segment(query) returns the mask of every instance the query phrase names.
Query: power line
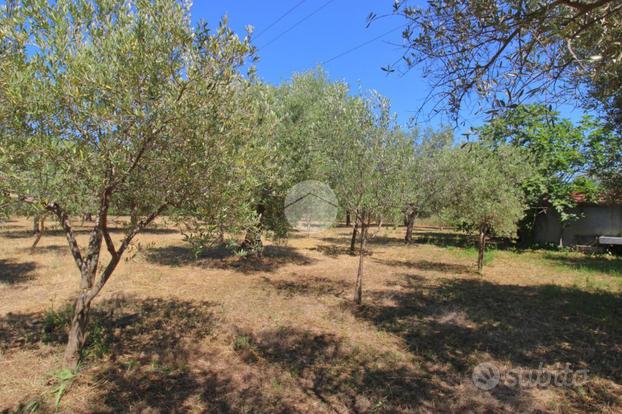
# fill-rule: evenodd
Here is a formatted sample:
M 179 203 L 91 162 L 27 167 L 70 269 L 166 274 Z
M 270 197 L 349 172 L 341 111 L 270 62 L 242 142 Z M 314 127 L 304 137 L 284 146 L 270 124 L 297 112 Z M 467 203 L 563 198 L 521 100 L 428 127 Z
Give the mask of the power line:
M 405 25 L 401 25 L 401 26 L 394 28 L 391 30 L 369 40 L 353 47 L 345 51 L 340 53 L 325 61 L 321 62 L 321 65 L 324 65 L 344 56 L 357 50 L 367 45 L 376 41 L 385 36 L 405 27 Z
M 258 49 L 262 49 L 267 47 L 298 26 L 322 10 L 336 0 L 329 0 L 321 6 L 309 14 L 304 17 L 300 20 L 278 35 Z
M 262 30 L 259 32 L 255 38 L 255 40 L 262 36 L 262 35 L 274 26 L 296 9 L 303 4 L 306 0 L 302 0 L 288 10 Z

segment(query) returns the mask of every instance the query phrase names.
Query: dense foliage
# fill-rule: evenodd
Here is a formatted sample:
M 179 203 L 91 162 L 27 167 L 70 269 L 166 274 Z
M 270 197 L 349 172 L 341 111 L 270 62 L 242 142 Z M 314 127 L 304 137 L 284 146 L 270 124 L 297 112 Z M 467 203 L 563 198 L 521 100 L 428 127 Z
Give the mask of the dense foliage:
M 587 117 L 577 125 L 566 119 L 560 118 L 559 114 L 542 105 L 521 105 L 505 112 L 477 130 L 478 139 L 494 148 L 501 144 L 506 144 L 525 149 L 530 155 L 534 163 L 535 173 L 523 186 L 529 207 L 528 213 L 521 227 L 524 242 L 530 242 L 535 218 L 538 214 L 546 213 L 550 208 L 554 209 L 560 217 L 563 225 L 577 219 L 575 195 L 580 195 L 590 201 L 595 201 L 602 196 L 597 181 L 591 177 L 592 162 L 597 153 L 593 149 L 592 142 L 603 133 L 595 126 L 595 121 Z
M 448 196 L 444 212 L 453 222 L 459 224 L 468 231 L 479 235 L 479 247 L 478 270 L 482 271 L 486 239 L 492 235 L 510 237 L 514 236 L 520 219 L 524 216 L 527 205 L 522 185 L 532 175 L 532 167 L 528 156 L 524 150 L 503 143 L 493 150 L 479 143 L 466 144 L 462 149 L 455 149 L 451 156 L 450 183 L 455 190 Z
M 1 9 L 0 18 L 2 53 L 0 79 L 2 141 L 0 156 L 2 197 L 21 201 L 54 214 L 64 229 L 73 257 L 80 271 L 80 290 L 65 359 L 68 365 L 76 366 L 80 348 L 84 342 L 90 304 L 106 283 L 135 235 L 165 211 L 183 209 L 202 200 L 217 208 L 221 186 L 244 176 L 249 141 L 245 135 L 248 124 L 235 122 L 245 107 L 238 97 L 246 86 L 238 70 L 252 50 L 247 40 L 241 40 L 223 24 L 214 33 L 204 24 L 190 25 L 189 4 L 168 0 L 140 1 L 135 4 L 118 0 L 81 1 L 61 0 L 52 3 L 44 1 L 11 2 Z M 127 228 L 121 241 L 114 241 L 107 224 L 109 210 L 131 204 L 143 216 Z M 69 218 L 71 214 L 97 212 L 87 248 L 78 246 Z M 99 272 L 102 241 L 111 257 Z

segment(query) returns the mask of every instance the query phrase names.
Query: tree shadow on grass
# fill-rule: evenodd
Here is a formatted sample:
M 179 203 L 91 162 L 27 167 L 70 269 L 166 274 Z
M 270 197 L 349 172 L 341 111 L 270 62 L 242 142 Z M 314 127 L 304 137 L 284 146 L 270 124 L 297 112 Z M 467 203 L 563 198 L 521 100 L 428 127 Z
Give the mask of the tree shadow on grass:
M 441 247 L 452 247 L 463 248 L 475 246 L 475 238 L 464 233 L 455 232 L 427 231 L 416 230 L 413 234 L 413 242 L 408 245 L 414 247 L 418 244 L 429 244 Z M 377 236 L 369 239 L 368 243 L 373 249 L 373 246 L 404 246 L 405 244 L 401 234 L 389 236 Z M 350 242 L 350 234 L 339 237 L 332 236 L 320 238 L 321 241 L 337 246 L 349 246 Z M 496 238 L 488 241 L 489 245 L 493 246 L 498 249 L 514 249 L 515 247 L 510 239 Z
M 570 363 L 573 369 L 589 369 L 590 382 L 584 389 L 566 388 L 562 391 L 580 411 L 602 410 L 610 404 L 622 409 L 622 399 L 618 386 L 622 385 L 622 370 L 619 362 L 622 358 L 622 295 L 603 292 L 588 292 L 577 289 L 549 285 L 534 287 L 495 284 L 473 279 L 447 279 L 433 285 L 407 275 L 401 289 L 387 296 L 386 291 L 367 293 L 371 300 L 354 313 L 359 317 L 372 322 L 381 329 L 398 336 L 404 340 L 412 354 L 432 364 L 445 367 L 453 374 L 468 375 L 474 366 L 491 358 L 498 364 L 510 364 L 513 368 L 538 369 L 542 363 L 546 366 Z M 507 390 L 495 389 L 490 392 L 499 399 L 507 397 Z M 616 384 L 615 388 L 599 387 L 598 381 Z M 522 390 L 512 388 L 509 395 L 520 397 Z
M 96 380 L 108 384 L 103 393 L 102 398 L 105 408 L 118 412 L 153 410 L 161 412 L 173 412 L 180 409 L 188 397 L 198 392 L 200 381 L 192 371 L 192 358 L 196 356 L 195 344 L 212 334 L 218 321 L 213 312 L 214 303 L 156 299 L 149 299 L 136 304 L 123 305 L 117 310 L 119 315 L 103 325 L 105 347 L 110 355 L 109 362 L 103 364 L 96 374 Z
M 37 265 L 33 262 L 18 262 L 7 259 L 0 259 L 0 285 L 6 284 L 10 284 L 10 285 L 23 283 L 34 279 L 34 271 Z
M 439 391 L 422 379 L 421 373 L 399 362 L 387 360 L 369 350 L 356 348 L 336 335 L 328 333 L 316 333 L 291 327 L 283 327 L 257 332 L 252 338 L 247 348 L 237 350 L 246 363 L 276 367 L 292 379 L 296 389 L 301 390 L 305 397 L 319 402 L 323 412 L 371 412 L 393 412 L 398 407 L 407 412 Z
M 377 236 L 373 237 L 370 237 L 367 242 L 368 246 L 373 249 L 373 246 L 403 246 L 403 241 L 397 237 L 381 236 Z M 340 237 L 324 237 L 320 238 L 320 240 L 327 243 L 331 243 L 332 245 L 341 247 L 344 246 L 349 248 L 351 240 L 351 234 Z M 356 247 L 358 248 L 359 244 L 359 240 L 357 239 Z
M 554 263 L 577 270 L 582 271 L 607 274 L 615 276 L 622 276 L 622 257 L 616 257 L 592 256 L 584 255 L 570 256 L 566 254 L 556 253 L 545 253 L 544 258 L 548 261 Z
M 475 240 L 463 233 L 456 233 L 428 231 L 415 231 L 413 235 L 413 244 L 430 244 L 442 247 L 468 247 L 473 246 Z
M 171 246 L 148 249 L 145 254 L 147 260 L 160 265 L 173 266 L 198 266 L 203 268 L 228 269 L 243 273 L 266 272 L 272 272 L 285 265 L 293 264 L 302 266 L 312 264 L 315 260 L 300 253 L 293 247 L 268 245 L 264 247 L 262 257 L 258 258 L 252 257 L 241 257 L 236 255 L 234 250 L 226 247 L 219 247 L 208 249 L 197 256 L 190 247 L 180 246 Z
M 433 399 L 443 385 L 427 383 L 431 379 L 386 356 L 359 349 L 332 334 L 314 334 L 293 328 L 272 329 L 253 334 L 248 346 L 235 348 L 237 357 L 225 356 L 217 348 L 206 351 L 201 345 L 215 330 L 222 331 L 221 322 L 215 315 L 212 303 L 173 300 L 132 298 L 102 302 L 93 311 L 89 340 L 86 348 L 87 362 L 77 382 L 85 381 L 92 390 L 83 408 L 90 412 L 185 412 L 246 413 L 367 412 L 372 411 L 390 413 L 415 407 L 420 398 Z M 45 314 L 25 314 L 0 319 L 0 338 L 6 350 L 23 349 L 24 344 L 14 337 L 26 335 L 33 347 L 43 341 Z M 65 342 L 68 317 L 60 310 L 52 329 L 58 334 L 49 336 L 48 343 L 60 345 Z M 287 388 L 275 392 L 274 386 Z M 302 395 L 305 400 L 302 404 L 298 397 Z M 78 392 L 78 387 L 68 392 Z
M 88 384 L 98 384 L 86 403 L 85 412 L 188 412 L 243 413 L 369 412 L 390 413 L 446 412 L 536 412 L 541 406 L 534 404 L 528 391 L 500 385 L 491 392 L 478 391 L 470 382 L 470 371 L 483 353 L 496 360 L 509 360 L 513 365 L 537 368 L 539 362 L 560 361 L 588 365 L 592 375 L 620 383 L 620 296 L 608 294 L 592 294 L 572 289 L 553 287 L 538 288 L 496 285 L 470 280 L 447 280 L 439 285 L 427 286 L 423 278 L 405 276 L 401 287 L 391 294 L 392 305 L 386 304 L 386 293 L 369 292 L 368 304 L 353 311 L 356 316 L 384 331 L 373 343 L 352 341 L 335 333 L 313 331 L 295 326 L 275 327 L 248 333 L 246 340 L 223 352 L 220 346 L 201 348 L 225 329 L 213 303 L 162 299 L 117 298 L 101 302 L 94 308 L 86 357 L 96 362 L 85 367 Z M 7 351 L 42 342 L 64 345 L 68 318 L 62 309 L 53 317 L 43 314 L 10 315 L 0 318 L 0 346 Z M 616 410 L 616 391 L 601 387 L 599 395 L 589 384 L 582 391 L 590 397 L 578 402 L 571 399 L 580 393 L 573 388 L 566 391 L 576 411 L 594 411 L 603 400 Z M 384 343 L 396 339 L 404 342 L 399 355 Z M 316 294 L 302 289 L 293 294 Z
M 34 238 L 32 230 L 13 230 L 5 231 L 0 228 L 0 233 L 2 233 L 2 237 L 11 239 Z M 178 233 L 177 229 L 150 227 L 141 230 L 139 234 L 146 234 L 161 235 Z M 57 228 L 52 229 L 46 228 L 43 233 L 42 237 L 50 236 L 55 237 L 65 237 L 65 233 L 64 230 Z M 89 234 L 92 232 L 92 228 L 73 228 L 73 234 L 80 235 Z M 127 232 L 127 228 L 121 227 L 110 227 L 108 231 L 112 234 L 124 234 Z
M 473 266 L 458 264 L 446 263 L 423 260 L 416 261 L 412 260 L 390 260 L 376 259 L 376 262 L 391 266 L 427 271 L 431 271 L 454 274 L 476 274 L 475 270 Z
M 429 244 L 441 247 L 447 247 L 466 248 L 476 246 L 476 240 L 474 236 L 458 232 L 449 232 L 417 231 L 413 234 L 414 239 L 412 244 Z M 516 247 L 512 240 L 505 238 L 493 238 L 488 241 L 488 245 L 500 250 L 505 250 L 516 249 Z
M 214 304 L 210 302 L 194 302 L 153 298 L 121 298 L 101 302 L 92 310 L 88 337 L 82 357 L 86 367 L 95 366 L 87 371 L 87 375 L 94 375 L 94 381 L 100 384 L 98 399 L 87 406 L 90 412 L 117 412 L 142 411 L 177 412 L 189 396 L 200 392 L 200 381 L 192 374 L 190 360 L 194 344 L 211 335 L 218 321 L 213 311 Z M 56 310 L 40 313 L 8 315 L 0 319 L 0 350 L 8 352 L 19 349 L 35 349 L 44 343 L 60 347 L 66 343 L 72 311 L 70 304 Z
M 521 409 L 530 408 L 530 402 L 521 395 L 504 396 L 503 402 L 489 395 L 472 397 L 476 392 L 473 386 L 465 383 L 464 377 L 439 366 L 413 364 L 409 357 L 401 357 L 382 348 L 382 343 L 371 346 L 356 345 L 344 338 L 332 333 L 320 333 L 294 327 L 280 327 L 253 334 L 246 347 L 236 350 L 248 364 L 256 364 L 259 368 L 272 369 L 276 368 L 294 382 L 294 389 L 299 390 L 323 412 L 344 413 L 372 413 L 469 412 L 511 412 L 510 407 Z
M 90 339 L 86 345 L 87 350 L 96 340 L 98 346 L 105 345 L 106 349 L 112 349 L 117 354 L 123 354 L 126 350 L 134 352 L 150 352 L 159 349 L 173 346 L 175 342 L 174 331 L 183 332 L 195 332 L 204 336 L 211 332 L 212 322 L 211 302 L 195 302 L 150 298 L 142 299 L 119 296 L 96 304 L 90 311 Z M 0 319 L 0 349 L 6 350 L 10 349 L 38 347 L 41 343 L 61 345 L 66 343 L 73 307 L 70 302 L 56 308 L 41 312 L 22 314 L 8 314 Z M 150 333 L 147 341 L 139 340 L 144 333 Z M 97 330 L 103 331 L 98 333 L 93 333 Z
M 356 246 L 354 253 L 352 253 L 349 246 L 341 245 L 332 245 L 319 245 L 316 247 L 310 249 L 310 250 L 317 251 L 322 254 L 329 257 L 336 258 L 340 256 L 346 255 L 351 256 L 358 256 L 360 253 L 360 249 Z M 373 249 L 367 249 L 365 252 L 365 256 L 372 256 L 374 252 L 373 253 Z
M 70 250 L 68 244 L 61 244 L 59 245 L 37 245 L 34 249 L 30 247 L 26 247 L 22 249 L 23 252 L 27 252 L 29 254 L 41 254 L 50 253 L 61 254 L 65 254 L 70 255 Z
M 300 295 L 307 296 L 316 296 L 316 297 L 329 295 L 338 297 L 342 296 L 344 292 L 352 290 L 352 283 L 330 279 L 323 277 L 308 277 L 298 280 L 274 280 L 264 276 L 262 279 L 267 285 L 288 297 Z

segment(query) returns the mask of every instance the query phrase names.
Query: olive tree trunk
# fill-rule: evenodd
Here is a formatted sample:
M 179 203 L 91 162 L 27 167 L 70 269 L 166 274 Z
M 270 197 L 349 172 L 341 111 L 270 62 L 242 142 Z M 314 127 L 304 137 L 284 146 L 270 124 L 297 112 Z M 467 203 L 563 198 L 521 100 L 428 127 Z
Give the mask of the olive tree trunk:
M 356 282 L 354 296 L 354 302 L 359 306 L 362 302 L 362 290 L 363 286 L 364 266 L 364 260 L 367 240 L 369 223 L 365 221 L 365 217 L 361 221 L 360 245 L 359 260 Z
M 136 206 L 134 205 L 131 206 L 130 215 L 130 224 L 132 227 L 137 225 L 138 221 L 138 211 Z
M 350 249 L 350 254 L 353 255 L 355 254 L 355 248 L 358 232 L 358 219 L 355 219 L 351 238 Z
M 261 227 L 252 227 L 247 230 L 245 237 L 240 247 L 248 253 L 252 253 L 255 257 L 259 258 L 262 256 L 263 244 L 261 236 L 262 232 Z
M 35 239 L 31 247 L 34 250 L 38 244 L 42 236 L 45 226 L 45 222 L 46 216 L 44 215 L 40 215 L 42 216 L 36 216 L 35 218 L 34 231 Z
M 257 225 L 252 227 L 248 228 L 243 241 L 241 245 L 241 248 L 246 251 L 253 254 L 257 258 L 261 258 L 263 249 L 262 235 L 264 223 L 265 219 L 264 220 L 265 207 L 262 205 L 258 205 L 256 209 L 258 216 L 258 221 Z
M 107 225 L 109 197 L 111 193 L 108 189 L 102 197 L 99 211 L 90 235 L 88 246 L 84 255 L 79 247 L 69 220 L 68 214 L 56 203 L 47 204 L 45 208 L 56 216 L 64 231 L 74 260 L 80 272 L 80 292 L 75 302 L 73 315 L 64 356 L 64 364 L 66 368 L 76 369 L 80 358 L 80 354 L 87 338 L 89 314 L 91 303 L 100 292 L 116 268 L 122 256 L 134 237 L 164 211 L 168 204 L 164 203 L 153 212 L 128 230 L 117 249 L 109 233 Z M 104 241 L 111 258 L 100 273 L 98 269 L 102 241 Z
M 406 218 L 406 228 L 405 237 L 404 239 L 406 244 L 408 244 L 412 243 L 413 237 L 413 231 L 415 222 L 418 215 L 416 210 L 412 210 L 407 213 Z
M 81 350 L 83 349 L 86 340 L 90 306 L 90 302 L 85 292 L 81 292 L 76 302 L 73 316 L 64 355 L 64 365 L 69 368 L 74 369 L 77 367 L 80 357 Z
M 478 273 L 482 273 L 484 262 L 484 258 L 486 245 L 487 235 L 487 230 L 484 228 L 480 228 L 479 234 L 478 247 L 478 256 L 477 265 Z
M 33 235 L 35 235 L 35 236 L 39 233 L 40 233 L 39 217 L 40 216 L 36 215 L 34 216 L 33 217 Z

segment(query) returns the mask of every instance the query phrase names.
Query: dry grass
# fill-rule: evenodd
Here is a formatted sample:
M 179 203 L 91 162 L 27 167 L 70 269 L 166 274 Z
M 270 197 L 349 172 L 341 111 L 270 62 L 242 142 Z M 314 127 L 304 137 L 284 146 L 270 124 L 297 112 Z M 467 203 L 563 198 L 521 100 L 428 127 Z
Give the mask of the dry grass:
M 294 234 L 285 245 L 270 245 L 262 262 L 240 259 L 218 249 L 196 260 L 177 232 L 160 222 L 158 227 L 140 236 L 132 251 L 132 259 L 121 264 L 95 305 L 86 360 L 81 372 L 63 398 L 59 413 L 117 412 L 320 413 L 517 412 L 622 412 L 622 264 L 620 259 L 587 257 L 571 253 L 495 250 L 483 276 L 474 273 L 474 250 L 464 247 L 464 239 L 449 232 L 417 231 L 420 244 L 405 246 L 400 241 L 401 231 L 387 230 L 371 243 L 364 283 L 364 306 L 357 308 L 350 304 L 358 258 L 347 255 L 348 229 L 340 228 L 310 237 Z M 67 305 L 76 293 L 79 278 L 62 234 L 56 229 L 45 234 L 35 252 L 30 250 L 30 223 L 22 218 L 0 225 L 0 410 L 11 411 L 35 402 L 39 412 L 54 412 L 53 373 L 59 369 L 65 337 Z M 501 385 L 490 391 L 480 391 L 471 382 L 472 367 L 488 360 L 501 368 L 554 369 L 556 362 L 590 370 L 588 383 L 577 387 L 521 388 Z

